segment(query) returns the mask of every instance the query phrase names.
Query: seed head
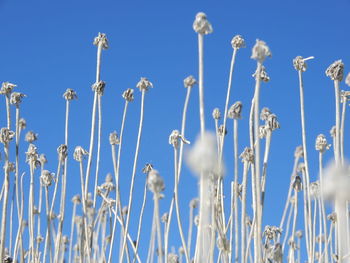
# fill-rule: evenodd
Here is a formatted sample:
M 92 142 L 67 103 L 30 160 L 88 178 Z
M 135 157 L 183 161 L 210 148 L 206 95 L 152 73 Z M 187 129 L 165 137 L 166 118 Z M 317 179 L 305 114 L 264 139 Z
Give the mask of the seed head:
M 161 218 L 161 220 L 163 223 L 167 223 L 168 221 L 169 214 L 167 212 L 163 214 Z
M 333 126 L 330 131 L 330 133 L 331 137 L 335 138 L 336 136 L 336 126 Z
M 321 152 L 322 153 L 329 149 L 331 145 L 327 143 L 327 139 L 326 138 L 323 134 L 319 134 L 316 139 L 315 147 L 317 151 Z
M 191 75 L 187 77 L 184 80 L 184 87 L 187 88 L 192 88 L 197 82 L 195 78 Z
M 14 137 L 15 136 L 15 132 L 12 131 L 5 127 L 0 129 L 0 142 L 4 144 L 5 145 L 9 143 Z
M 97 37 L 94 38 L 94 40 L 93 44 L 96 46 L 101 45 L 104 50 L 108 49 L 108 41 L 106 35 L 103 33 L 101 33 L 99 32 Z
M 79 194 L 75 194 L 77 195 L 74 195 L 71 201 L 75 204 L 80 204 L 81 202 L 81 198 Z
M 179 259 L 178 255 L 177 255 L 173 253 L 169 253 L 167 258 L 167 262 L 170 263 L 179 263 Z
M 76 93 L 73 89 L 69 89 L 69 88 L 64 92 L 63 97 L 64 99 L 69 100 L 77 99 L 78 98 Z
M 320 189 L 318 181 L 310 183 L 310 197 L 315 199 L 319 197 L 320 193 Z
M 295 236 L 300 239 L 303 237 L 303 233 L 302 230 L 299 230 L 295 232 Z
M 209 21 L 208 21 L 205 13 L 201 12 L 198 12 L 196 16 L 194 21 L 193 26 L 194 31 L 198 33 L 198 34 L 205 35 L 209 34 L 213 32 L 212 26 Z
M 26 122 L 24 118 L 21 118 L 19 121 L 19 128 L 20 130 L 24 130 L 26 127 Z
M 147 91 L 150 89 L 148 88 L 153 88 L 153 84 L 146 78 L 145 77 L 141 77 L 140 81 L 137 83 L 136 87 L 139 88 L 140 91 Z
M 0 90 L 0 94 L 5 95 L 7 95 L 11 93 L 12 91 L 17 85 L 7 82 L 3 82 Z
M 54 173 L 52 173 L 47 170 L 43 170 L 41 173 L 40 180 L 41 185 L 45 187 L 51 186 L 51 185 L 54 180 Z
M 256 70 L 252 76 L 255 78 L 258 76 L 260 76 L 260 79 L 265 82 L 267 82 L 271 79 L 270 78 L 268 75 L 264 66 L 261 66 L 260 74 L 258 74 L 258 69 Z
M 146 164 L 142 170 L 142 173 L 147 174 L 153 169 L 153 165 L 149 163 L 146 163 Z
M 103 95 L 105 87 L 105 85 L 106 85 L 104 81 L 100 80 L 101 81 L 96 82 L 91 86 L 93 91 L 94 91 L 99 95 Z
M 221 114 L 219 108 L 215 108 L 212 113 L 212 115 L 215 120 L 219 120 L 221 118 Z
M 241 154 L 240 157 L 242 160 L 242 162 L 254 163 L 254 153 L 252 149 L 248 147 L 247 146 Z
M 350 100 L 350 91 L 341 90 L 340 94 L 341 102 L 341 103 L 345 103 Z
M 22 93 L 18 92 L 13 92 L 12 94 L 11 92 L 10 103 L 11 104 L 17 106 L 19 106 L 22 101 L 22 98 L 26 97 L 26 95 Z
M 226 127 L 224 131 L 224 125 L 220 125 L 218 128 L 218 135 L 221 137 L 225 135 L 227 135 L 227 131 Z
M 28 149 L 26 153 L 26 162 L 33 165 L 36 165 L 36 163 L 38 160 L 39 156 L 37 152 L 37 147 L 33 144 L 29 144 Z
M 83 157 L 89 154 L 87 150 L 86 150 L 80 146 L 77 146 L 74 151 L 73 157 L 76 161 L 80 162 L 85 158 Z
M 113 145 L 119 145 L 120 143 L 120 141 L 116 132 L 115 130 L 114 132 L 110 133 L 109 138 L 110 144 Z
M 349 72 L 346 78 L 345 82 L 350 88 L 350 72 Z
M 266 138 L 267 134 L 267 129 L 266 125 L 263 125 L 259 126 L 259 138 L 261 139 Z
M 134 90 L 130 88 L 129 88 L 123 92 L 122 96 L 126 101 L 130 102 L 134 100 Z
M 164 181 L 157 170 L 153 169 L 148 173 L 147 181 L 147 185 L 149 190 L 155 194 L 158 194 L 162 192 L 165 188 Z
M 244 48 L 245 46 L 245 41 L 241 35 L 237 35 L 233 37 L 231 41 L 231 44 L 234 49 Z
M 277 116 L 274 114 L 270 114 L 267 119 L 266 121 L 266 125 L 269 130 L 274 131 L 276 129 L 280 128 L 280 125 L 278 121 L 277 120 Z
M 302 181 L 300 176 L 295 176 L 293 183 L 293 188 L 296 192 L 300 192 L 302 189 Z
M 27 143 L 32 143 L 38 139 L 38 134 L 37 134 L 32 131 L 28 131 L 25 136 L 25 141 L 29 142 Z
M 258 62 L 263 63 L 266 58 L 267 57 L 271 57 L 271 52 L 268 46 L 267 46 L 265 42 L 257 39 L 255 44 L 252 50 L 252 53 L 251 58 L 258 61 Z
M 64 162 L 64 161 L 66 158 L 68 154 L 68 149 L 67 145 L 63 144 L 61 144 L 57 149 L 58 157 L 60 161 Z
M 302 56 L 297 56 L 297 57 L 293 59 L 293 65 L 296 70 L 299 71 L 305 72 L 307 68 L 307 65 L 305 61 Z
M 344 65 L 342 62 L 342 60 L 338 60 L 329 66 L 325 72 L 326 76 L 330 77 L 333 80 L 342 81 L 344 72 Z
M 238 101 L 236 102 L 232 105 L 228 111 L 228 118 L 235 119 L 241 119 L 241 115 L 242 109 L 243 107 L 242 102 Z
M 261 110 L 260 117 L 260 119 L 264 121 L 267 121 L 270 114 L 272 114 L 269 108 L 265 107 Z
M 179 142 L 180 139 L 183 143 L 187 144 L 190 144 L 190 142 L 185 139 L 184 136 L 182 136 L 178 130 L 173 130 L 169 137 L 169 144 L 173 145 L 174 148 L 178 148 Z

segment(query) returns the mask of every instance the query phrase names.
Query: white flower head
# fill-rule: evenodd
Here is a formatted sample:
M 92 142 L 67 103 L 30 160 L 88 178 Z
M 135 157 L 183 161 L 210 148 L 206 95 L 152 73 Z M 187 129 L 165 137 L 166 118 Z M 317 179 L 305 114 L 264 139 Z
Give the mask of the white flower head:
M 300 145 L 296 147 L 294 154 L 295 158 L 302 158 L 304 153 L 303 152 L 303 147 Z
M 305 61 L 302 56 L 297 56 L 297 57 L 293 59 L 293 65 L 296 70 L 299 71 L 305 72 L 307 68 L 307 63 L 306 65 Z
M 140 81 L 137 83 L 136 87 L 139 88 L 140 91 L 144 91 L 143 90 L 147 91 L 150 89 L 148 88 L 153 88 L 153 84 L 146 78 L 145 77 L 141 77 Z
M 3 82 L 0 90 L 0 94 L 4 95 L 9 94 L 13 91 L 12 90 L 16 87 L 16 85 L 8 82 Z
M 233 37 L 231 41 L 231 44 L 234 49 L 244 48 L 245 46 L 245 41 L 241 35 L 237 35 Z
M 115 131 L 111 133 L 110 132 L 109 139 L 111 145 L 116 145 L 120 144 L 120 139 L 119 139 L 116 131 Z
M 195 78 L 191 75 L 187 77 L 184 80 L 184 87 L 186 88 L 190 88 L 188 87 L 192 88 L 197 82 Z
M 76 93 L 73 89 L 67 88 L 63 95 L 63 97 L 64 99 L 69 100 L 77 99 L 78 98 Z
M 241 119 L 241 114 L 243 106 L 242 102 L 238 101 L 236 102 L 232 105 L 228 111 L 228 118 L 235 119 Z
M 195 21 L 194 20 L 193 27 L 194 31 L 198 33 L 199 34 L 206 35 L 212 33 L 213 31 L 212 25 L 210 23 L 207 19 L 206 14 L 202 12 L 200 12 L 196 14 Z
M 157 170 L 153 169 L 148 173 L 147 180 L 147 185 L 149 190 L 155 194 L 158 194 L 164 191 L 165 187 L 163 178 L 162 178 Z
M 198 175 L 210 176 L 209 175 L 223 176 L 223 164 L 219 165 L 218 161 L 216 140 L 216 136 L 211 132 L 207 132 L 202 136 L 198 136 L 194 145 L 190 150 L 187 155 L 187 162 L 192 171 Z M 219 171 L 219 167 L 221 167 L 221 171 Z
M 178 130 L 173 130 L 169 137 L 169 144 L 173 145 L 174 148 L 178 148 L 179 143 L 180 139 L 183 143 L 187 144 L 190 144 L 190 142 L 185 139 L 183 135 L 182 136 Z
M 76 160 L 76 161 L 80 162 L 85 158 L 83 157 L 88 155 L 88 151 L 86 150 L 82 147 L 81 146 L 77 146 L 74 151 L 73 156 L 74 160 Z
M 330 77 L 333 81 L 334 80 L 342 81 L 343 77 L 344 69 L 344 65 L 342 61 L 343 60 L 337 60 L 329 66 L 325 72 L 326 76 Z
M 321 152 L 322 153 L 329 149 L 331 145 L 327 143 L 327 139 L 326 138 L 323 134 L 319 134 L 316 139 L 315 147 L 317 151 Z
M 334 199 L 346 201 L 346 200 L 350 200 L 350 167 L 348 163 L 344 163 L 343 165 L 332 163 L 328 165 L 324 172 L 324 181 L 322 190 L 326 199 Z
M 215 120 L 219 120 L 221 118 L 221 114 L 219 108 L 214 108 L 213 113 L 212 111 L 212 115 Z
M 258 74 L 258 69 L 256 69 L 256 70 L 252 76 L 252 77 L 256 78 L 258 75 L 263 82 L 268 82 L 270 81 L 270 77 L 268 75 L 266 71 L 266 68 L 263 66 L 261 66 L 260 70 L 260 74 Z
M 251 58 L 258 61 L 258 62 L 263 63 L 266 58 L 267 57 L 271 57 L 272 55 L 272 54 L 269 48 L 264 41 L 257 39 L 255 44 L 252 50 L 252 53 Z
M 19 106 L 22 101 L 23 98 L 27 96 L 26 95 L 22 93 L 18 92 L 13 92 L 12 94 L 11 92 L 10 103 L 10 104 L 14 105 Z
M 103 49 L 108 49 L 109 45 L 108 47 L 108 41 L 106 35 L 107 34 L 101 33 L 99 31 L 98 36 L 95 37 L 94 40 L 93 44 L 96 46 L 101 45 Z
M 130 102 L 134 100 L 134 90 L 130 88 L 126 90 L 125 90 L 122 95 L 122 96 L 126 101 Z

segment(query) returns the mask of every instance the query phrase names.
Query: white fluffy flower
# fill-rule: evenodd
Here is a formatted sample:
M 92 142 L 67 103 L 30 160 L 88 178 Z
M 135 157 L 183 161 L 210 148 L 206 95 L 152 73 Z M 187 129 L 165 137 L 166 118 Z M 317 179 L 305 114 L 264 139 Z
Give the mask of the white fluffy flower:
M 222 170 L 223 165 L 220 165 L 222 171 L 219 171 L 218 159 L 217 152 L 216 138 L 214 134 L 207 131 L 203 136 L 199 136 L 196 141 L 194 145 L 188 153 L 187 156 L 187 160 L 188 164 L 192 171 L 198 175 L 207 175 L 214 174 L 218 176 L 223 174 Z

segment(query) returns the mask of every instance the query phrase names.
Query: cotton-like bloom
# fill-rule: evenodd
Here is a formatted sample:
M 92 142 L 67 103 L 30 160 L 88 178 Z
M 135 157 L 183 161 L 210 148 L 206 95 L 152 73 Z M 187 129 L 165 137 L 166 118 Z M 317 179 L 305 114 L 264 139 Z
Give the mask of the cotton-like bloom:
M 197 85 L 197 82 L 195 78 L 191 75 L 187 77 L 184 80 L 184 87 L 186 88 L 190 88 L 188 87 L 192 88 L 196 83 Z
M 108 41 L 106 35 L 107 34 L 101 33 L 99 32 L 97 37 L 94 38 L 93 44 L 96 46 L 101 45 L 103 49 L 108 49 Z
M 165 187 L 163 178 L 162 178 L 157 170 L 153 169 L 148 173 L 147 180 L 147 185 L 149 190 L 155 194 L 158 194 L 164 191 Z
M 344 65 L 342 62 L 342 60 L 337 60 L 329 66 L 325 72 L 326 76 L 330 77 L 333 81 L 334 80 L 342 81 L 344 72 Z
M 258 62 L 263 63 L 266 58 L 267 57 L 271 57 L 271 52 L 268 46 L 267 46 L 265 42 L 257 39 L 255 44 L 252 50 L 252 53 L 251 58 L 258 61 Z
M 73 157 L 75 161 L 81 162 L 84 158 L 84 156 L 87 156 L 89 154 L 87 150 L 86 150 L 82 147 L 81 146 L 77 146 L 74 151 Z
M 195 21 L 194 20 L 193 27 L 194 31 L 198 33 L 199 34 L 206 35 L 212 33 L 213 31 L 212 25 L 210 23 L 207 19 L 206 14 L 202 12 L 200 12 L 196 14 Z
M 329 149 L 331 145 L 329 144 L 328 143 L 326 138 L 323 134 L 319 134 L 316 139 L 315 147 L 317 151 L 321 152 L 322 153 Z
M 238 101 L 236 102 L 229 108 L 228 113 L 228 118 L 235 119 L 241 119 L 241 114 L 243 106 L 242 102 Z
M 221 118 L 221 114 L 219 108 L 215 108 L 212 113 L 212 115 L 215 120 L 219 120 Z
M 134 90 L 130 88 L 129 88 L 123 92 L 122 96 L 126 101 L 130 102 L 134 100 Z
M 245 42 L 242 36 L 241 35 L 237 35 L 233 37 L 231 41 L 231 44 L 234 49 L 237 49 L 245 47 Z
M 77 99 L 78 98 L 76 93 L 73 89 L 69 89 L 69 88 L 64 92 L 63 97 L 64 99 L 69 100 Z
M 322 190 L 326 199 L 335 199 L 345 201 L 350 199 L 350 168 L 348 164 L 344 163 L 343 165 L 332 163 L 324 170 L 324 181 Z
M 207 176 L 211 175 L 222 176 L 222 168 L 219 172 L 219 168 L 217 152 L 216 137 L 213 133 L 207 132 L 202 136 L 198 136 L 198 137 L 194 145 L 190 150 L 187 155 L 187 162 L 189 166 L 194 173 L 198 175 L 202 175 Z M 222 167 L 224 166 L 222 165 L 219 166 Z
M 19 106 L 19 105 L 22 101 L 23 98 L 27 96 L 26 95 L 22 93 L 18 92 L 13 92 L 12 94 L 11 92 L 10 103 L 10 104 L 14 105 Z
M 147 91 L 150 89 L 148 88 L 153 88 L 153 84 L 146 78 L 145 77 L 141 77 L 140 81 L 137 83 L 136 87 L 139 88 L 140 91 Z
M 4 95 L 9 94 L 13 91 L 12 90 L 16 87 L 16 85 L 9 82 L 3 82 L 0 90 L 0 94 Z

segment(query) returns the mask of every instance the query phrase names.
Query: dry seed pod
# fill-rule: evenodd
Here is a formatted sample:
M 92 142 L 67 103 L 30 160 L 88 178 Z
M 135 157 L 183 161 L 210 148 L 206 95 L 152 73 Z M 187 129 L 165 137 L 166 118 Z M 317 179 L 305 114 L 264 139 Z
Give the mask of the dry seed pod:
M 344 65 L 342 62 L 342 60 L 337 60 L 329 66 L 325 72 L 326 76 L 330 77 L 333 81 L 334 80 L 342 81 L 344 72 Z
M 188 87 L 192 88 L 197 82 L 195 78 L 191 75 L 187 77 L 184 80 L 184 84 L 185 88 L 190 88 Z
M 202 12 L 198 12 L 200 13 L 197 13 L 193 26 L 194 31 L 198 33 L 199 34 L 204 35 L 212 33 L 213 31 L 212 27 L 210 23 L 207 19 L 206 14 Z

